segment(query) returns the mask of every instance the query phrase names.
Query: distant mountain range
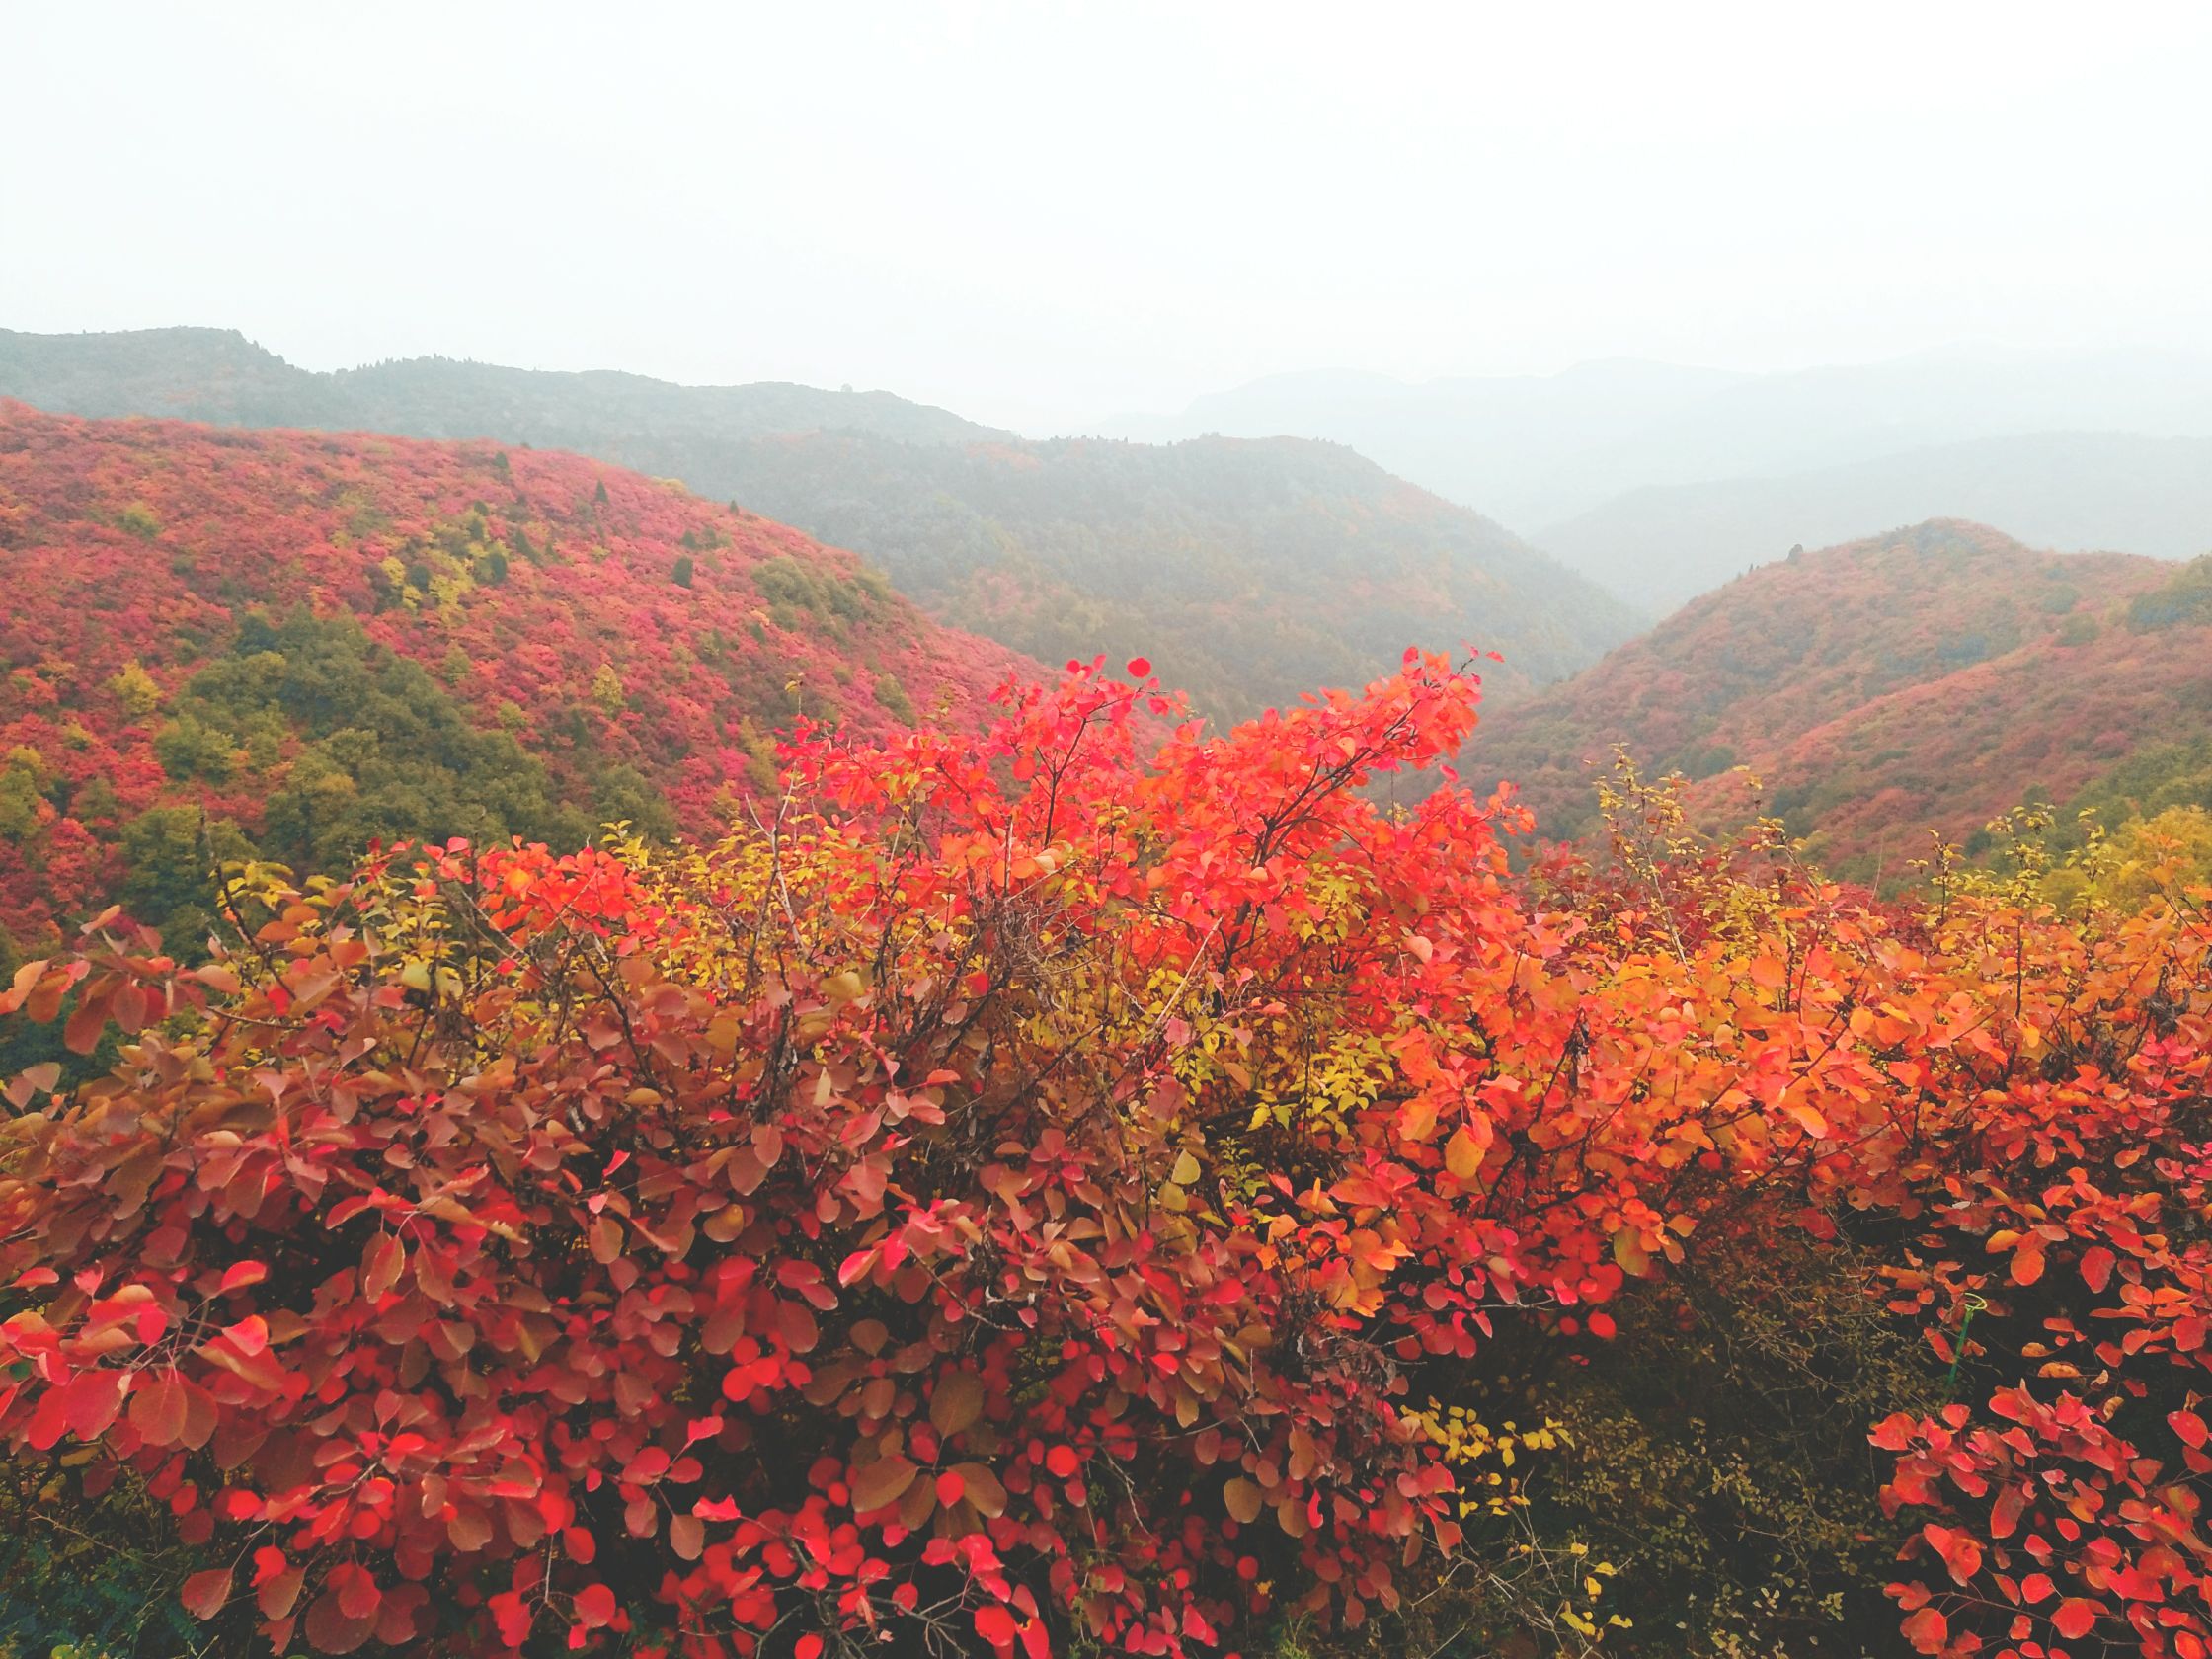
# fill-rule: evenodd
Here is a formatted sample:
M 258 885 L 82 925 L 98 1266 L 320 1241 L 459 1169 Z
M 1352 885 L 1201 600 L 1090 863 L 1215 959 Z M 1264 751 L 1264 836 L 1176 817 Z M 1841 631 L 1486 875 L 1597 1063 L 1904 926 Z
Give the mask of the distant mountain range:
M 1821 546 L 1945 514 L 1998 523 L 2031 545 L 2064 549 L 2118 548 L 2164 558 L 2181 558 L 2212 550 L 2212 438 L 2159 437 L 2120 433 L 2050 433 L 1987 438 L 1916 450 L 1805 473 L 1635 490 L 1542 531 L 1544 548 L 1635 602 L 1662 612 L 1796 545 Z
M 1816 546 L 1941 514 L 1990 520 L 2039 544 L 2184 554 L 2212 548 L 2203 453 L 2166 439 L 2212 439 L 2212 360 L 2175 352 L 2114 351 L 2031 355 L 1947 350 L 1871 364 L 1754 376 L 1634 361 L 1599 361 L 1554 376 L 1442 380 L 1410 385 L 1375 375 L 1282 375 L 1198 401 L 1180 415 L 1106 422 L 1106 432 L 1160 440 L 1211 431 L 1248 437 L 1284 434 L 1345 441 L 1416 483 L 1493 514 L 1571 566 L 1656 613 L 1794 545 Z
M 627 441 L 656 456 L 680 447 L 807 430 L 859 431 L 914 442 L 954 442 L 1010 435 L 886 392 L 833 392 L 785 382 L 698 388 L 617 371 L 542 372 L 437 357 L 400 359 L 327 373 L 300 369 L 230 329 L 178 327 L 124 332 L 43 335 L 0 329 L 0 393 L 51 410 L 94 417 L 163 416 L 240 426 L 381 431 L 434 438 L 497 437 L 504 442 L 592 453 L 625 466 L 644 462 L 600 452 Z
M 1832 872 L 1870 880 L 1900 878 L 1930 848 L 1928 830 L 1968 844 L 1993 817 L 2029 801 L 2125 805 L 2131 793 L 2160 799 L 2159 780 L 2184 764 L 2201 773 L 2212 713 L 2212 559 L 2179 565 L 2133 555 L 2042 553 L 1983 526 L 1943 519 L 1853 544 L 1790 556 L 1727 583 L 1563 685 L 1486 719 L 1461 759 L 1463 773 L 1481 788 L 1510 778 L 1550 835 L 1577 835 L 1596 824 L 1594 787 L 1621 744 L 1648 774 L 1678 769 L 1693 779 L 1692 799 L 1715 826 L 1740 821 L 1754 809 L 1738 767 L 1748 767 L 1766 786 L 1765 802 Z
M 0 394 L 68 413 L 173 415 L 227 424 L 377 431 L 567 448 L 684 483 L 866 555 L 905 591 L 944 616 L 1046 660 L 1142 655 L 1215 716 L 1241 716 L 1325 684 L 1362 684 L 1392 667 L 1406 646 L 1494 648 L 1506 658 L 1491 686 L 1499 702 L 1570 673 L 1633 633 L 1642 616 L 1602 589 L 1474 513 L 1411 486 L 1335 443 L 1208 439 L 1165 446 L 1092 440 L 1030 442 L 884 393 L 826 392 L 788 385 L 689 388 L 630 375 L 540 373 L 433 357 L 321 375 L 298 369 L 227 330 L 172 329 L 118 335 L 40 336 L 0 332 Z

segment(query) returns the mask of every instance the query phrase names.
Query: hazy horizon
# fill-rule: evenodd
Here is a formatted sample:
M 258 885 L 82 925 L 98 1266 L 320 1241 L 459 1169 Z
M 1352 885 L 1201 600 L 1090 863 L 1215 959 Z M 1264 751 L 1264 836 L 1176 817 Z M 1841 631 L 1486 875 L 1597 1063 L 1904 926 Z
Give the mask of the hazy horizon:
M 1168 410 L 1268 375 L 1337 366 L 1406 380 L 1540 373 L 1620 356 L 1756 371 L 1871 361 L 1969 341 L 2039 353 L 2140 344 L 2212 351 L 2203 71 L 2212 60 L 2212 15 L 2177 6 L 2085 24 L 2064 8 L 1875 8 L 1845 29 L 1749 6 L 1535 17 L 1415 9 L 1358 23 L 1326 10 L 964 7 L 926 17 L 867 6 L 785 13 L 677 9 L 625 33 L 575 7 L 384 8 L 369 18 L 242 5 L 211 12 L 13 11 L 4 26 L 19 83 L 0 117 L 0 324 L 42 333 L 194 324 L 235 327 L 303 368 L 432 353 L 547 369 L 617 367 L 697 384 L 768 380 L 882 388 L 1023 431 L 1080 430 L 1122 412 Z

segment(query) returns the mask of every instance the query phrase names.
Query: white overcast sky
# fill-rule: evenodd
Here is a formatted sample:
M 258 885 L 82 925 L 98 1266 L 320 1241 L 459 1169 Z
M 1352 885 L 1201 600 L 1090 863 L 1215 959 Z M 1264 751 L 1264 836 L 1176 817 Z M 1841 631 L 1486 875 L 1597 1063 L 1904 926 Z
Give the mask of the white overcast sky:
M 1547 371 L 1615 354 L 1754 368 L 1864 359 L 1962 340 L 2033 348 L 2130 343 L 2212 349 L 2212 7 L 2099 3 L 1600 4 L 1043 4 L 150 5 L 0 0 L 0 326 L 50 331 L 193 323 L 232 326 L 310 368 L 432 352 L 543 367 L 620 366 L 696 382 L 770 378 L 888 388 L 1034 431 L 1153 408 L 1277 370 L 1341 365 L 1406 375 Z

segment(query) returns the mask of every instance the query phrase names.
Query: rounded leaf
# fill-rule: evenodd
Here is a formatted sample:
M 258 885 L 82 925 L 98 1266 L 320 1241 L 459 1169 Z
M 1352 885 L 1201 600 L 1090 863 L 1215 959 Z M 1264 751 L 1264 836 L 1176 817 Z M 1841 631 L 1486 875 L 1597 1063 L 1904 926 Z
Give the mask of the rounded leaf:
M 980 1417 L 985 1401 L 985 1389 L 981 1379 L 973 1372 L 961 1371 L 952 1374 L 939 1382 L 931 1398 L 929 1410 L 930 1421 L 942 1436 L 956 1435 L 972 1426 Z
M 182 1604 L 195 1618 L 204 1620 L 213 1619 L 227 1602 L 232 1588 L 232 1573 L 227 1567 L 197 1572 L 185 1581 L 180 1598 Z
M 2061 1602 L 2052 1615 L 2052 1621 L 2062 1636 L 2068 1639 L 2078 1639 L 2088 1634 L 2099 1620 L 2100 1610 L 2094 1603 L 2081 1598 L 2069 1598 Z
M 904 1456 L 892 1455 L 852 1469 L 849 1479 L 852 1507 L 856 1513 L 867 1513 L 884 1508 L 898 1500 L 914 1481 L 918 1472 L 917 1465 Z
M 592 1583 L 579 1591 L 575 1600 L 575 1614 L 578 1622 L 588 1628 L 595 1628 L 611 1623 L 616 1612 L 616 1599 L 611 1589 L 604 1584 Z

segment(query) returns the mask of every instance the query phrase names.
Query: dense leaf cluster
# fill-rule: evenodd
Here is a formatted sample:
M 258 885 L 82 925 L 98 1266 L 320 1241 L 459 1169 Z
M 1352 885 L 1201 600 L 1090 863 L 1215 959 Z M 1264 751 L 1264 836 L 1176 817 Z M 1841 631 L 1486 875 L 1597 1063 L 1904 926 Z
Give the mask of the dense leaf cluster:
M 157 1502 L 203 1563 L 181 1590 L 196 1617 L 320 1650 L 781 1652 L 1245 1652 L 1264 1642 L 1399 1645 L 1441 1615 L 1502 1651 L 1678 1641 L 1635 1617 L 1787 1639 L 1808 1632 L 1953 1655 L 2201 1657 L 2212 1621 L 2199 1507 L 2212 1462 L 2198 1402 L 2212 1327 L 2212 924 L 2199 892 L 2067 917 L 2003 891 L 1897 908 L 1822 882 L 1768 841 L 1715 849 L 1685 835 L 1671 797 L 1627 788 L 1615 860 L 1509 875 L 1490 812 L 1457 788 L 1387 811 L 1362 786 L 1453 751 L 1472 726 L 1471 677 L 1414 655 L 1395 678 L 1213 737 L 1148 687 L 1085 671 L 1012 701 L 983 736 L 929 727 L 867 745 L 815 733 L 791 749 L 781 806 L 711 848 L 399 850 L 312 893 L 266 884 L 241 946 L 193 971 L 112 916 L 74 953 L 22 967 L 4 1001 L 83 1050 L 118 1041 L 112 1074 L 63 1092 L 57 1066 L 16 1075 L 0 1174 L 0 1440 L 68 1502 Z M 1610 1556 L 1616 1540 L 1763 1599 L 1716 1611 Z M 1785 1464 L 1865 1467 L 1840 1504 Z M 1879 1639 L 1868 1571 L 1902 1547 Z M 1790 1594 L 1788 1560 L 1847 1582 Z M 1732 1411 L 1685 1418 L 1693 1386 Z

